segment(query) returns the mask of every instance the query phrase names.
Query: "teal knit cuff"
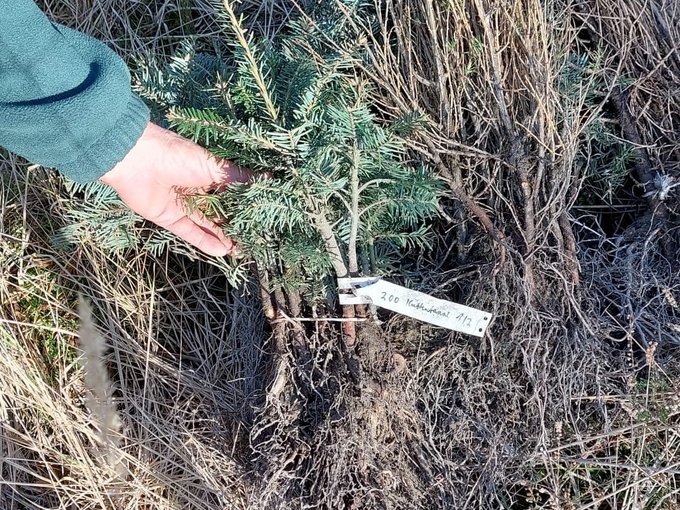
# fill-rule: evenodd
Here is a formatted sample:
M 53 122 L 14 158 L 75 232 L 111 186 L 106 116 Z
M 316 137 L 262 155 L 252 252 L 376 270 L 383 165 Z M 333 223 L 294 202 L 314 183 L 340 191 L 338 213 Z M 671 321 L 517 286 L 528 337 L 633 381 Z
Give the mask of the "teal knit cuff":
M 83 183 L 95 181 L 110 170 L 126 156 L 138 141 L 149 121 L 149 109 L 137 95 L 131 93 L 130 99 L 123 113 L 115 125 L 76 159 L 71 162 L 59 165 L 58 169 L 76 182 Z

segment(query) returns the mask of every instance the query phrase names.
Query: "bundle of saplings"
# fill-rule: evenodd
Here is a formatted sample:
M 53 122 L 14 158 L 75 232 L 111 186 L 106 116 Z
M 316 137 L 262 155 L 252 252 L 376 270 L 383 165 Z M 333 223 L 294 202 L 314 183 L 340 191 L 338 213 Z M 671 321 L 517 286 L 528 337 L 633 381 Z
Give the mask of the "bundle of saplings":
M 187 198 L 187 207 L 199 209 L 209 216 L 224 219 L 224 232 L 238 242 L 241 252 L 240 267 L 247 265 L 261 292 L 263 307 L 273 326 L 272 367 L 266 391 L 251 421 L 250 442 L 259 471 L 265 475 L 272 500 L 310 493 L 307 484 L 322 483 L 334 470 L 315 468 L 315 462 L 328 462 L 341 455 L 347 458 L 337 465 L 346 477 L 362 479 L 364 497 L 382 499 L 375 490 L 384 483 L 372 477 L 383 455 L 405 456 L 404 443 L 391 443 L 395 431 L 388 426 L 391 405 L 400 408 L 388 396 L 389 381 L 403 368 L 405 359 L 395 351 L 381 329 L 380 316 L 369 306 L 338 305 L 338 278 L 361 276 L 400 276 L 402 267 L 430 245 L 430 224 L 437 213 L 440 182 L 432 170 L 409 159 L 405 139 L 426 121 L 417 111 L 385 123 L 369 99 L 371 88 L 359 71 L 363 62 L 352 20 L 371 23 L 371 7 L 360 2 L 328 0 L 299 15 L 272 41 L 253 37 L 228 1 L 216 5 L 226 45 L 205 53 L 191 43 L 185 43 L 169 65 L 147 64 L 140 73 L 140 89 L 174 130 L 206 147 L 215 155 L 251 169 L 257 177 L 249 184 L 233 184 L 214 193 Z M 349 438 L 342 430 L 361 430 L 366 444 L 342 443 Z M 416 432 L 403 431 L 403 440 Z

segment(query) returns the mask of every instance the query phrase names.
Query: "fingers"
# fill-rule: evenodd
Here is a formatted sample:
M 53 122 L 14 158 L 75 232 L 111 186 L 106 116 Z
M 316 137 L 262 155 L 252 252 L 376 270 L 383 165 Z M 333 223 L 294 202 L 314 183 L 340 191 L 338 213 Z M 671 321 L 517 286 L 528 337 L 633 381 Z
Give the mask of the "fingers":
M 236 250 L 235 244 L 231 239 L 227 238 L 218 226 L 197 214 L 191 217 L 183 216 L 176 220 L 168 224 L 158 224 L 160 225 L 205 253 L 212 256 L 223 256 L 233 254 Z
M 213 191 L 221 191 L 228 183 L 246 183 L 252 181 L 255 176 L 253 172 L 230 161 L 217 159 L 211 155 L 207 163 L 210 168 L 208 172 L 211 176 L 211 183 L 203 186 L 203 189 Z
M 228 255 L 236 255 L 238 252 L 238 246 L 235 241 L 225 235 L 221 227 L 212 220 L 207 218 L 199 211 L 196 211 L 188 214 L 189 219 L 199 227 L 217 237 L 229 250 Z
M 149 123 L 140 141 L 145 141 L 141 145 L 144 150 L 138 160 L 148 161 L 150 156 L 157 161 L 163 172 L 158 176 L 163 184 L 181 188 L 207 190 L 219 185 L 234 182 L 247 182 L 253 177 L 251 172 L 231 162 L 218 159 L 207 150 L 194 142 L 174 132 Z
M 212 190 L 233 182 L 249 182 L 255 176 L 251 171 L 230 161 L 218 159 L 203 148 L 188 140 L 182 140 L 185 147 L 181 154 L 181 158 L 172 165 L 170 173 L 173 185 L 178 187 L 199 190 Z
M 224 160 L 218 160 L 214 159 L 210 163 L 216 167 L 213 172 L 216 173 L 217 179 L 214 181 L 219 184 L 225 184 L 233 182 L 247 183 L 252 180 L 254 176 L 253 172 L 232 162 Z

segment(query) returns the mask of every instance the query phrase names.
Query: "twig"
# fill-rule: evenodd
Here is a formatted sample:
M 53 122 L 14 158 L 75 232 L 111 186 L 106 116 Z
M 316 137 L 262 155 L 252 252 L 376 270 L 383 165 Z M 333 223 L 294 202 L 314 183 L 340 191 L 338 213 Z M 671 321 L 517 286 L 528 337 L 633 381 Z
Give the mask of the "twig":
M 258 61 L 252 51 L 251 45 L 246 36 L 243 28 L 231 5 L 230 0 L 224 0 L 223 3 L 224 8 L 227 13 L 235 37 L 244 52 L 245 57 L 248 62 L 252 76 L 255 78 L 256 84 L 263 100 L 270 118 L 275 122 L 278 118 L 278 111 L 272 99 L 261 72 Z

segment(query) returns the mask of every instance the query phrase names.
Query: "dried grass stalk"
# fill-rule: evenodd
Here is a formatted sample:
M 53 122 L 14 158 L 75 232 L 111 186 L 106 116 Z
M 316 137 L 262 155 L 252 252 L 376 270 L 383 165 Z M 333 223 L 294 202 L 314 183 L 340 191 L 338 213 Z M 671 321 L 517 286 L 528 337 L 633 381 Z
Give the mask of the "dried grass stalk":
M 91 414 L 99 433 L 99 444 L 97 450 L 97 457 L 103 468 L 107 465 L 119 478 L 125 478 L 127 470 L 120 447 L 122 439 L 122 422 L 113 397 L 115 389 L 108 375 L 105 359 L 105 354 L 107 346 L 104 338 L 95 325 L 90 304 L 80 295 L 79 300 L 79 316 L 80 320 L 79 337 L 79 344 L 82 351 L 81 361 L 84 371 L 84 382 L 88 392 L 86 396 L 86 405 Z

